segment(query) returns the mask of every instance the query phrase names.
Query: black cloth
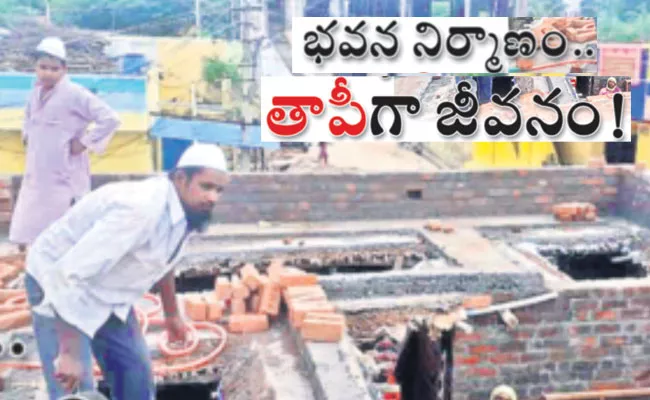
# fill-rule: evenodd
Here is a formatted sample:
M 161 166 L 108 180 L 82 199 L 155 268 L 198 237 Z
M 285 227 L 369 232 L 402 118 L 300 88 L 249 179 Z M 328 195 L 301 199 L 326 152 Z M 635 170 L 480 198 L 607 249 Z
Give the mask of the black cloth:
M 440 347 L 438 343 L 430 340 L 428 330 L 424 327 L 420 327 L 419 329 L 410 331 L 408 334 L 398 357 L 395 369 L 395 377 L 400 387 L 401 397 L 402 400 L 440 400 L 439 394 L 442 384 L 441 385 L 440 375 L 442 368 L 442 355 Z

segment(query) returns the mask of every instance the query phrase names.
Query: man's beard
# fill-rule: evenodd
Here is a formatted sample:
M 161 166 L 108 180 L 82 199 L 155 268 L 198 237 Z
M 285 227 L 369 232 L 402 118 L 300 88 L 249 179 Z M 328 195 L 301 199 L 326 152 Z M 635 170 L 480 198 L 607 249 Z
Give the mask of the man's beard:
M 203 211 L 199 212 L 196 211 L 186 210 L 186 218 L 188 225 L 188 230 L 191 231 L 204 232 L 207 228 L 211 219 L 211 212 L 207 211 Z

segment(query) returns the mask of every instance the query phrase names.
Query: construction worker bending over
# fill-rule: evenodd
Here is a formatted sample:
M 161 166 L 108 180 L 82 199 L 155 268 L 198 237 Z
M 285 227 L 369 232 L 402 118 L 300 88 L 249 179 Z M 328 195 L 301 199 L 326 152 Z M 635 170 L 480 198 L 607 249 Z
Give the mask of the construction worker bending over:
M 9 239 L 24 251 L 42 231 L 66 212 L 74 202 L 90 190 L 90 171 L 88 151 L 100 153 L 104 150 L 120 123 L 116 113 L 104 102 L 84 87 L 70 81 L 67 75 L 65 44 L 59 38 L 45 38 L 36 49 L 36 84 L 26 106 L 23 131 L 23 141 L 26 146 L 26 162 L 25 173 L 12 217 Z M 86 132 L 91 123 L 96 124 L 93 130 Z
M 108 184 L 86 195 L 61 218 L 55 222 L 37 238 L 27 255 L 25 284 L 29 303 L 32 308 L 33 326 L 50 399 L 54 400 L 76 389 L 83 391 L 93 390 L 91 350 L 101 369 L 114 400 L 148 400 L 156 398 L 149 352 L 133 310 L 133 304 L 158 283 L 170 342 L 184 342 L 186 338 L 186 325 L 178 313 L 173 267 L 190 232 L 202 231 L 209 222 L 212 210 L 229 180 L 225 156 L 221 149 L 213 145 L 195 144 L 187 149 L 181 157 L 175 170 L 167 176 L 154 177 L 143 181 Z

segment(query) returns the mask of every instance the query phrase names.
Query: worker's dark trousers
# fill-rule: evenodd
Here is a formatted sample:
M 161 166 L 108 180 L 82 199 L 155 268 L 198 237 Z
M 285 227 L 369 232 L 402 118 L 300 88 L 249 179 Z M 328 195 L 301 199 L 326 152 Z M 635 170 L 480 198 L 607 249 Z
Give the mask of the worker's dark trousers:
M 637 135 L 632 135 L 632 140 L 629 142 L 607 142 L 605 145 L 605 155 L 607 163 L 614 164 L 626 164 L 635 162 L 638 137 Z
M 82 334 L 82 360 L 86 372 L 79 391 L 94 391 L 91 349 L 101 369 L 104 378 L 111 390 L 111 399 L 116 400 L 155 400 L 155 389 L 149 351 L 132 309 L 125 324 L 114 315 L 102 326 L 92 339 Z M 58 355 L 59 345 L 56 319 L 40 315 L 32 312 L 32 323 L 50 400 L 57 400 L 66 394 L 56 379 L 54 371 L 54 361 Z M 29 305 L 33 307 L 43 302 L 44 294 L 38 282 L 26 273 L 25 284 Z

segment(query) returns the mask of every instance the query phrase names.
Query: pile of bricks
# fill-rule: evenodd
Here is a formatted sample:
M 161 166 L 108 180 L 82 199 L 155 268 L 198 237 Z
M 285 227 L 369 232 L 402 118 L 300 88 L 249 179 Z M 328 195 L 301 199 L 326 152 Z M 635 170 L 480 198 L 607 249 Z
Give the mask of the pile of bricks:
M 432 232 L 452 233 L 456 230 L 451 225 L 445 224 L 440 221 L 436 220 L 430 220 L 425 224 L 424 228 L 429 231 Z
M 12 193 L 10 189 L 10 182 L 4 179 L 0 179 L 0 227 L 8 227 L 10 223 L 13 208 Z
M 567 203 L 561 203 L 553 206 L 552 211 L 556 219 L 563 222 L 574 221 L 594 221 L 597 216 L 597 209 L 595 205 L 590 203 L 576 202 L 569 202 Z
M 253 264 L 246 264 L 240 271 L 229 278 L 221 276 L 216 278 L 214 291 L 203 293 L 192 293 L 184 295 L 184 304 L 187 317 L 195 321 L 218 321 L 227 315 L 228 328 L 231 333 L 254 333 L 268 330 L 272 320 L 279 317 L 283 300 L 287 308 L 292 326 L 300 331 L 303 339 L 307 340 L 331 342 L 340 340 L 345 330 L 345 321 L 343 315 L 336 313 L 333 305 L 329 302 L 323 289 L 318 283 L 318 276 L 296 268 L 284 266 L 284 260 L 272 260 L 265 273 L 260 273 Z

